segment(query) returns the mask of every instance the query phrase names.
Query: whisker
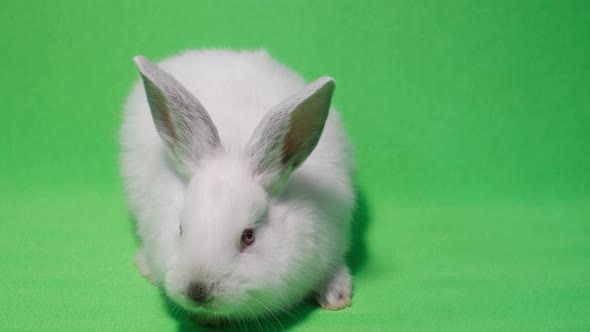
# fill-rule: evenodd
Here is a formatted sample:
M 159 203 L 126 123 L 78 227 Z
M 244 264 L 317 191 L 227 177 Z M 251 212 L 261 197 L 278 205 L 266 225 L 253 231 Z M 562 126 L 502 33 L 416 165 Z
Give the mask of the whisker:
M 262 326 L 267 326 L 272 325 L 268 318 L 265 314 L 261 315 L 257 315 L 257 319 L 258 317 L 262 317 L 264 320 L 264 325 Z M 257 300 L 254 297 L 249 295 L 249 298 L 253 300 Z M 264 309 L 263 307 L 262 309 Z
M 272 315 L 279 325 L 284 332 L 285 330 L 279 319 L 276 316 L 263 302 L 259 300 L 254 297 L 251 297 L 251 298 L 259 303 L 263 306 L 266 311 Z
M 229 314 L 227 313 L 225 314 L 230 325 L 231 330 L 234 330 L 235 329 L 235 325 L 234 327 L 232 320 L 230 318 Z

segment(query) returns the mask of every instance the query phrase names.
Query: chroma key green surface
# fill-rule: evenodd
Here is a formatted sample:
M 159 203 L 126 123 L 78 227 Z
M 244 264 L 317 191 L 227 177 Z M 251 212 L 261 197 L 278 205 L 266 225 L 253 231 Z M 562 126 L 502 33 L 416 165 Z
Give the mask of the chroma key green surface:
M 184 331 L 201 329 L 168 308 L 157 290 L 138 275 L 131 261 L 137 246 L 121 190 L 117 162 L 117 137 L 123 102 L 138 74 L 130 58 L 138 53 L 157 60 L 192 47 L 267 48 L 279 61 L 301 72 L 309 81 L 325 74 L 337 78 L 335 102 L 355 144 L 360 198 L 351 257 L 355 283 L 353 306 L 340 312 L 322 311 L 309 302 L 292 310 L 297 318 L 283 317 L 264 328 L 299 331 L 590 331 L 590 2 L 582 1 L 163 1 L 26 1 L 4 0 L 0 3 L 0 120 L 0 330 L 107 331 Z M 256 322 L 247 328 L 253 331 L 261 329 Z

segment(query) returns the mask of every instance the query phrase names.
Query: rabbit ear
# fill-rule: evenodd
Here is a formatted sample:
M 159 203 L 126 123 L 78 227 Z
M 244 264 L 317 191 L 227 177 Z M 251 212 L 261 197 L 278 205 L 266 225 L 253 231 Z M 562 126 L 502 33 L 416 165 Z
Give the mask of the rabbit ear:
M 280 188 L 286 181 L 289 175 L 306 160 L 316 146 L 322 133 L 328 114 L 332 97 L 335 87 L 334 79 L 327 77 L 323 77 L 308 85 L 295 95 L 287 99 L 272 109 L 262 120 L 256 129 L 249 143 L 249 151 L 251 160 L 257 172 L 261 177 L 264 186 L 270 191 L 274 191 Z
M 178 162 L 179 170 L 184 176 L 190 176 L 197 165 L 199 160 L 203 155 L 216 149 L 220 144 L 218 132 L 209 115 L 200 102 L 183 86 L 169 74 L 159 68 L 143 56 L 135 56 L 134 61 L 141 75 L 154 123 L 158 133 Z

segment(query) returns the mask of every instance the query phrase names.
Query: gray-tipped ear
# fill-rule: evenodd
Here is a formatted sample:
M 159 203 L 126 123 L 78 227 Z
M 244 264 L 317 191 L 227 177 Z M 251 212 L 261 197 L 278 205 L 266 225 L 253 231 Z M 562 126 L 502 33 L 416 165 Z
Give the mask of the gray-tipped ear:
M 178 163 L 179 171 L 186 176 L 190 176 L 198 164 L 198 160 L 205 154 L 215 150 L 220 144 L 218 132 L 207 112 L 198 100 L 181 84 L 169 74 L 159 68 L 143 56 L 137 56 L 133 59 L 141 75 L 154 123 L 158 133 Z
M 321 136 L 329 111 L 332 97 L 335 87 L 334 79 L 327 77 L 323 77 L 308 85 L 295 95 L 287 99 L 275 107 L 264 117 L 259 125 L 255 130 L 249 145 L 250 158 L 257 172 L 261 177 L 264 186 L 271 192 L 280 187 L 294 170 L 302 164 L 315 148 Z

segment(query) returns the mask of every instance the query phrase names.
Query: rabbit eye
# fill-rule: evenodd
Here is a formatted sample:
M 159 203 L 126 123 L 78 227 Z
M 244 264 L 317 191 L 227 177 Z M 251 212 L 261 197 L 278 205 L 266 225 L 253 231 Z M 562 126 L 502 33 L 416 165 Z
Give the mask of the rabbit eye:
M 254 229 L 250 228 L 244 230 L 241 236 L 241 250 L 242 250 L 247 247 L 254 243 L 255 239 Z

